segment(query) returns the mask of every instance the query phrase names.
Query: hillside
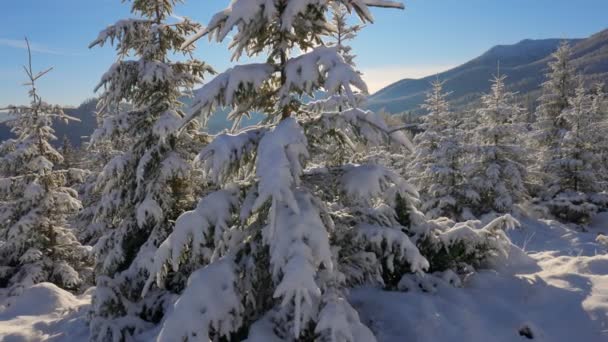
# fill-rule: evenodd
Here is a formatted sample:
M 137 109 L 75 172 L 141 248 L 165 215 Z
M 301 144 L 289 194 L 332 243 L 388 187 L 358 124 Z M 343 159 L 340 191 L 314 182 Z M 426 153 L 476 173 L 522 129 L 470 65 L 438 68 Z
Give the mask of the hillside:
M 77 107 L 73 108 L 69 108 L 64 110 L 66 114 L 79 119 L 81 121 L 71 121 L 67 124 L 63 122 L 54 122 L 53 127 L 56 135 L 58 139 L 52 143 L 56 145 L 61 144 L 64 136 L 68 138 L 73 145 L 78 146 L 93 132 L 97 125 L 95 114 L 97 100 L 92 99 L 87 100 Z M 9 128 L 3 121 L 8 120 L 6 113 L 2 116 L 0 116 L 0 142 L 14 137 Z
M 445 81 L 444 90 L 452 92 L 449 99 L 456 108 L 461 108 L 475 102 L 481 94 L 489 89 L 489 80 L 496 71 L 499 60 L 501 73 L 508 75 L 507 86 L 512 90 L 518 92 L 521 96 L 535 95 L 544 79 L 550 56 L 562 40 L 558 39 L 551 39 L 533 40 L 527 39 L 516 44 L 495 46 L 482 55 L 460 66 L 441 73 L 420 79 L 404 79 L 388 86 L 374 94 L 370 97 L 369 104 L 370 108 L 376 110 L 384 108 L 388 112 L 395 113 L 410 111 L 418 112 L 432 81 L 438 79 Z M 586 81 L 608 80 L 608 29 L 585 39 L 567 39 L 573 47 L 573 62 L 578 72 L 582 74 Z
M 95 99 L 91 99 L 74 108 L 69 108 L 65 110 L 66 114 L 79 119 L 81 122 L 72 121 L 67 124 L 60 122 L 55 122 L 53 126 L 55 130 L 55 135 L 59 138 L 53 144 L 58 145 L 62 143 L 64 136 L 68 138 L 73 146 L 79 146 L 84 142 L 86 142 L 97 126 L 95 114 L 97 102 Z M 231 127 L 231 123 L 227 118 L 228 110 L 218 111 L 218 112 L 210 117 L 208 124 L 207 131 L 214 134 Z M 14 137 L 9 128 L 5 123 L 10 117 L 5 113 L 0 112 L 0 142 Z M 254 113 L 250 119 L 245 118 L 241 124 L 245 126 L 257 123 L 261 120 L 261 115 Z M 184 99 L 184 103 L 188 105 L 190 100 Z

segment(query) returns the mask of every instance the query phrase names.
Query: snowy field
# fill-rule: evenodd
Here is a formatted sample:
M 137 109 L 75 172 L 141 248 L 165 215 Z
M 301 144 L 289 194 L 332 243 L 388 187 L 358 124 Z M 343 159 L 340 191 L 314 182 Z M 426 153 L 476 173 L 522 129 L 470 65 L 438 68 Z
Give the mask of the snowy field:
M 464 288 L 440 286 L 435 293 L 408 293 L 390 292 L 366 288 L 351 291 L 351 301 L 359 311 L 362 319 L 376 334 L 379 341 L 389 342 L 408 341 L 424 342 L 439 341 L 525 341 L 531 338 L 535 341 L 560 342 L 581 341 L 590 342 L 608 341 L 608 260 L 607 247 L 596 241 L 598 234 L 608 234 L 608 212 L 597 216 L 586 232 L 577 231 L 557 222 L 520 217 L 523 228 L 509 232 L 513 245 L 507 266 L 495 271 L 482 271 L 466 280 Z M 0 307 L 0 341 L 86 341 L 88 337 L 86 318 L 89 307 L 90 293 L 74 296 L 47 282 L 30 288 L 20 297 L 2 300 Z

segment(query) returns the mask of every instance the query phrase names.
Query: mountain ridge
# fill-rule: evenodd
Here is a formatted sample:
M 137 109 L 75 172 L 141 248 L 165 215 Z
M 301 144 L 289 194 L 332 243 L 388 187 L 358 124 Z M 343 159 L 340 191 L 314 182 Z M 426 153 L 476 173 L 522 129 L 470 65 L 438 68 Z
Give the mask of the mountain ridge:
M 373 110 L 385 110 L 390 113 L 412 112 L 416 114 L 422 114 L 420 106 L 424 101 L 426 94 L 431 88 L 431 82 L 436 79 L 444 81 L 444 89 L 451 93 L 448 98 L 454 108 L 463 109 L 475 103 L 483 93 L 488 91 L 490 86 L 489 80 L 497 71 L 497 65 L 500 60 L 500 73 L 508 76 L 506 83 L 510 90 L 518 92 L 520 96 L 537 96 L 552 54 L 563 40 L 569 42 L 573 48 L 573 64 L 586 82 L 608 81 L 608 29 L 599 32 L 587 38 L 565 39 L 525 39 L 510 45 L 496 45 L 477 57 L 458 66 L 440 73 L 419 79 L 404 79 L 391 84 L 371 95 L 368 102 L 369 108 Z

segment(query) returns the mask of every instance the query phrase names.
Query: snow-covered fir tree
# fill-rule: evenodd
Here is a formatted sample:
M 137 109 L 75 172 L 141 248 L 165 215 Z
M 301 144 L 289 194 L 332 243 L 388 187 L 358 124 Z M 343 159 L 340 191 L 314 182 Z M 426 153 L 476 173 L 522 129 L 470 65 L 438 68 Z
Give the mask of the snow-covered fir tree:
M 443 91 L 443 82 L 438 80 L 432 83 L 433 89 L 427 94 L 427 98 L 422 107 L 428 112 L 423 118 L 424 122 L 420 126 L 424 131 L 414 137 L 414 142 L 416 146 L 413 159 L 408 166 L 410 181 L 419 189 L 423 201 L 421 209 L 431 218 L 448 217 L 454 219 L 458 218 L 469 205 L 478 201 L 477 193 L 468 188 L 462 164 L 466 155 L 465 146 L 463 145 L 464 133 L 461 129 L 462 119 L 456 114 L 450 110 L 446 97 L 450 94 Z
M 602 134 L 608 127 L 608 97 L 606 96 L 604 83 L 597 83 L 593 90 L 591 109 L 592 120 L 594 123 L 596 129 L 593 133 L 592 137 L 591 148 L 593 152 L 599 154 L 601 160 L 599 173 L 601 177 L 600 180 L 600 186 L 603 191 L 608 191 L 608 136 Z
M 64 114 L 61 107 L 48 104 L 41 99 L 35 82 L 52 69 L 35 74 L 32 68 L 32 60 L 28 42 L 29 63 L 25 68 L 28 80 L 30 104 L 25 106 L 12 106 L 7 109 L 14 118 L 7 122 L 16 138 L 5 141 L 0 146 L 0 286 L 9 288 L 11 294 L 17 295 L 26 287 L 42 282 L 51 282 L 65 289 L 76 291 L 86 280 L 87 269 L 90 265 L 90 251 L 79 243 L 67 222 L 68 217 L 82 208 L 76 192 L 66 184 L 82 177 L 83 171 L 78 169 L 58 170 L 54 167 L 63 163 L 63 156 L 49 143 L 56 139 L 52 125 L 53 119 L 66 121 L 73 119 Z
M 63 160 L 61 166 L 62 168 L 67 169 L 77 166 L 78 162 L 77 161 L 78 155 L 77 157 L 77 152 L 68 137 L 64 135 L 61 146 L 60 150 L 61 156 L 62 154 Z
M 568 107 L 576 86 L 575 73 L 571 61 L 572 50 L 567 42 L 563 42 L 552 55 L 552 60 L 549 64 L 549 71 L 546 75 L 547 80 L 542 84 L 542 92 L 536 112 L 536 121 L 534 125 L 533 138 L 536 142 L 537 155 L 535 159 L 536 163 L 532 164 L 531 172 L 532 180 L 536 185 L 531 189 L 533 194 L 546 197 L 544 184 L 553 177 L 548 169 L 555 159 L 561 159 L 560 145 L 565 133 L 568 128 L 568 124 L 561 115 Z
M 268 115 L 262 125 L 216 136 L 199 154 L 196 163 L 217 189 L 202 198 L 195 209 L 182 214 L 175 222 L 175 227 L 156 252 L 142 297 L 172 286 L 175 272 L 190 273 L 189 279 L 171 311 L 163 320 L 158 340 L 215 340 L 284 341 L 307 340 L 332 341 L 376 341 L 372 332 L 360 322 L 357 312 L 347 301 L 344 291 L 346 286 L 372 283 L 405 290 L 432 289 L 434 282 L 458 283 L 458 277 L 450 270 L 462 267 L 466 260 L 477 265 L 489 256 L 504 252 L 508 243 L 501 229 L 516 224 L 510 217 L 500 217 L 484 228 L 447 222 L 428 222 L 417 208 L 417 192 L 392 170 L 376 164 L 305 165 L 323 159 L 311 154 L 310 137 L 334 131 L 360 143 L 373 143 L 388 139 L 389 130 L 377 115 L 357 108 L 356 88 L 365 94 L 367 89 L 359 74 L 342 56 L 338 47 L 322 44 L 331 30 L 326 16 L 329 4 L 343 4 L 364 22 L 371 22 L 370 6 L 402 7 L 387 1 L 234 0 L 228 8 L 213 16 L 207 27 L 195 35 L 191 41 L 207 36 L 221 42 L 234 30 L 230 45 L 236 58 L 266 54 L 266 62 L 238 65 L 217 76 L 197 91 L 191 114 L 184 121 L 185 125 L 199 115 L 206 119 L 219 107 L 232 107 L 231 117 L 234 121 L 254 110 Z M 303 95 L 311 96 L 320 90 L 349 104 L 349 109 L 326 111 L 313 115 L 301 103 Z M 423 246 L 444 264 L 430 265 L 417 246 Z M 457 245 L 461 260 L 447 252 Z M 438 276 L 424 273 L 429 269 L 445 272 Z
M 593 98 L 588 94 L 582 82 L 577 86 L 574 97 L 570 99 L 569 107 L 560 115 L 567 123 L 569 128 L 564 135 L 559 147 L 560 151 L 559 158 L 553 158 L 552 163 L 548 164 L 548 169 L 553 177 L 547 187 L 548 200 L 546 204 L 554 215 L 567 221 L 585 221 L 608 203 L 606 196 L 598 194 L 602 189 L 601 181 L 602 177 L 602 151 L 595 146 L 602 144 L 605 135 L 599 127 L 606 127 L 600 116 L 594 114 Z
M 527 163 L 525 157 L 527 153 L 519 138 L 525 131 L 525 126 L 517 121 L 521 118 L 522 108 L 515 102 L 514 93 L 507 91 L 505 84 L 506 75 L 498 75 L 493 78 L 490 92 L 481 97 L 481 107 L 476 111 L 479 118 L 479 125 L 473 130 L 472 165 L 472 170 L 470 182 L 473 189 L 479 196 L 477 204 L 474 208 L 474 213 L 478 215 L 491 212 L 504 213 L 510 213 L 514 205 L 527 197 L 525 184 Z
M 604 125 L 601 114 L 594 113 L 602 110 L 603 96 L 601 90 L 594 99 L 590 98 L 582 83 L 577 89 L 575 72 L 570 60 L 572 52 L 567 43 L 563 43 L 553 55 L 553 61 L 549 63 L 550 71 L 547 75 L 547 80 L 543 85 L 543 94 L 539 100 L 540 104 L 538 108 L 534 134 L 539 154 L 533 169 L 534 180 L 537 185 L 534 192 L 538 197 L 538 202 L 549 209 L 553 214 L 563 220 L 576 222 L 585 221 L 599 209 L 606 206 L 605 196 L 596 193 L 602 190 L 602 179 L 603 157 L 602 146 L 606 139 L 598 133 Z M 590 127 L 596 128 L 593 132 Z M 581 140 L 581 136 L 587 137 Z
M 575 95 L 570 101 L 570 108 L 561 115 L 568 124 L 570 128 L 563 139 L 561 149 L 564 159 L 559 163 L 561 167 L 558 171 L 564 172 L 559 176 L 559 180 L 562 184 L 561 187 L 584 192 L 594 192 L 599 190 L 599 182 L 598 167 L 601 160 L 599 156 L 592 146 L 594 142 L 598 141 L 597 136 L 600 135 L 595 124 L 598 123 L 591 107 L 592 99 L 586 92 L 586 90 L 581 81 L 575 91 Z
M 110 43 L 116 47 L 118 59 L 102 77 L 98 89 L 102 89 L 99 108 L 105 120 L 92 136 L 92 144 L 110 139 L 127 137 L 129 143 L 125 150 L 113 157 L 98 175 L 96 185 L 100 195 L 90 227 L 99 231 L 94 250 L 96 257 L 96 287 L 93 299 L 90 327 L 93 340 L 128 340 L 130 336 L 158 322 L 172 293 L 183 287 L 185 281 L 177 273 L 167 288 L 149 292 L 143 299 L 140 293 L 148 275 L 146 269 L 158 246 L 171 232 L 174 220 L 193 204 L 197 190 L 202 184 L 193 180 L 190 162 L 202 144 L 197 123 L 191 120 L 178 137 L 174 132 L 181 124 L 184 116 L 182 99 L 211 70 L 209 66 L 191 57 L 192 47 L 183 48 L 186 37 L 200 29 L 199 25 L 186 18 L 173 16 L 173 8 L 180 0 L 132 0 L 130 9 L 136 18 L 120 20 L 102 31 L 90 47 Z M 121 103 L 128 103 L 128 111 Z

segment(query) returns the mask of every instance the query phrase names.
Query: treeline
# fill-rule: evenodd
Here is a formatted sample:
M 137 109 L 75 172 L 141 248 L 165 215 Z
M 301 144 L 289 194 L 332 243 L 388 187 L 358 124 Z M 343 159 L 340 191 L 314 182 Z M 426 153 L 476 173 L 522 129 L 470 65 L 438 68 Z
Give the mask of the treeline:
M 570 47 L 565 43 L 554 53 L 536 110 L 529 111 L 516 101 L 516 95 L 505 88 L 504 80 L 507 75 L 498 75 L 493 79 L 490 93 L 483 96 L 478 107 L 471 111 L 459 113 L 450 111 L 440 82 L 434 83 L 434 90 L 429 96 L 425 107 L 429 114 L 421 119 L 424 132 L 415 136 L 416 152 L 406 173 L 422 193 L 424 210 L 433 217 L 445 216 L 466 219 L 492 212 L 511 213 L 515 205 L 524 204 L 528 208 L 567 222 L 586 223 L 597 211 L 607 210 L 608 200 L 608 139 L 605 133 L 608 126 L 608 105 L 603 84 L 584 85 L 574 72 L 570 64 Z

